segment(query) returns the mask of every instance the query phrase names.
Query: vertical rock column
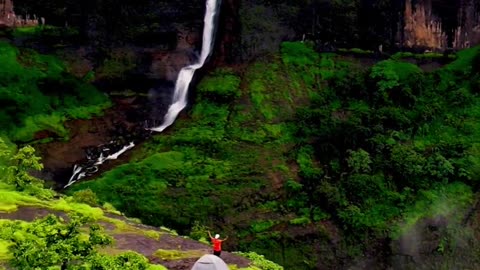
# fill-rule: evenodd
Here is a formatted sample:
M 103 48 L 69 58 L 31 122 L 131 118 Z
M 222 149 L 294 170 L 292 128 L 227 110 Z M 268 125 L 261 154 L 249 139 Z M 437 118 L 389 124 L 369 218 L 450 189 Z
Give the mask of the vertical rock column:
M 400 44 L 404 47 L 434 50 L 444 50 L 449 48 L 458 49 L 467 48 L 480 43 L 480 18 L 478 8 L 475 4 L 474 0 L 459 0 L 460 2 L 452 5 L 447 2 L 443 3 L 430 0 L 419 1 L 405 0 L 404 20 L 401 32 Z
M 403 46 L 412 48 L 414 47 L 440 50 L 447 47 L 447 35 L 443 32 L 441 20 L 432 12 L 432 3 L 429 1 L 424 1 L 413 4 L 411 0 L 406 0 L 404 19 L 403 39 L 402 44 Z

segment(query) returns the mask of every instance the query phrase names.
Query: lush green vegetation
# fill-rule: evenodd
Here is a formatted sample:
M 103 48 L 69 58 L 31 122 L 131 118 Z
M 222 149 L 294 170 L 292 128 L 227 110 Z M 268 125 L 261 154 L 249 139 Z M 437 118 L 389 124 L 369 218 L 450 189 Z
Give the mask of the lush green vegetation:
M 188 121 L 178 121 L 170 134 L 160 135 L 144 145 L 131 163 L 118 167 L 94 181 L 80 184 L 74 190 L 89 188 L 98 194 L 100 201 L 109 202 L 129 215 L 137 216 L 149 224 L 170 226 L 186 234 L 195 224 L 194 235 L 201 228 L 221 229 L 234 238 L 236 248 L 256 251 L 290 269 L 314 269 L 319 256 L 335 256 L 331 254 L 315 254 L 313 246 L 324 250 L 330 236 L 323 222 L 330 219 L 342 230 L 342 256 L 354 258 L 368 245 L 360 240 L 390 237 L 395 239 L 423 218 L 462 213 L 472 202 L 479 178 L 480 163 L 478 152 L 480 126 L 477 94 L 479 87 L 479 48 L 473 48 L 459 53 L 456 61 L 432 73 L 426 73 L 416 66 L 395 57 L 366 68 L 360 63 L 332 54 L 318 54 L 305 43 L 283 43 L 280 57 L 253 63 L 243 71 L 220 70 L 206 77 L 199 85 L 196 101 Z M 287 228 L 305 228 L 316 227 L 316 238 L 292 234 Z
M 53 56 L 39 54 L 32 50 L 26 49 L 19 49 L 5 42 L 0 42 L 0 123 L 2 127 L 1 134 L 8 136 L 11 140 L 23 142 L 33 140 L 36 132 L 45 130 L 59 137 L 68 137 L 68 132 L 62 124 L 68 119 L 85 118 L 101 114 L 102 110 L 111 105 L 108 98 L 91 85 L 81 81 L 68 74 L 64 65 L 59 59 Z
M 121 218 L 106 214 L 105 212 L 120 214 L 110 205 L 104 205 L 102 209 L 93 207 L 98 205 L 98 200 L 92 190 L 84 190 L 74 193 L 72 197 L 65 197 L 43 188 L 41 181 L 29 175 L 29 171 L 43 168 L 32 147 L 28 146 L 16 150 L 0 139 L 0 195 L 2 199 L 0 203 L 0 213 L 18 213 L 18 219 L 0 218 L 0 269 L 46 269 L 93 269 L 118 270 L 122 269 L 141 270 L 167 270 L 161 265 L 150 265 L 147 258 L 136 252 L 113 248 L 114 236 L 124 234 L 153 239 L 159 242 L 162 234 L 177 235 L 168 229 L 152 230 L 136 225 L 134 220 L 126 221 Z M 152 256 L 165 261 L 198 258 L 205 254 L 205 250 L 170 250 L 158 249 Z M 254 253 L 244 255 L 252 260 L 252 265 L 246 268 L 239 268 L 235 265 L 230 265 L 231 269 L 257 270 L 284 269 Z M 28 208 L 52 213 L 43 218 L 28 222 L 21 220 L 33 218 L 35 213 L 28 214 Z M 54 194 L 61 199 L 53 199 Z M 176 245 L 171 248 L 182 248 Z
M 133 227 L 121 221 L 105 216 L 101 209 L 74 202 L 71 198 L 53 200 L 53 191 L 43 189 L 40 180 L 27 174 L 32 169 L 41 169 L 41 165 L 32 147 L 28 146 L 21 148 L 16 153 L 12 152 L 4 141 L 0 139 L 0 157 L 2 161 L 0 165 L 0 195 L 3 199 L 0 203 L 0 212 L 16 212 L 18 207 L 27 206 L 41 208 L 69 213 L 68 222 L 58 216 L 52 215 L 30 222 L 0 219 L 0 266 L 5 264 L 16 269 L 158 269 L 148 264 L 148 260 L 143 256 L 134 252 L 128 252 L 114 256 L 110 256 L 99 253 L 99 248 L 104 247 L 112 243 L 112 237 L 106 234 L 96 222 L 101 220 L 115 224 L 117 228 L 127 230 Z M 149 233 L 147 230 L 141 233 Z

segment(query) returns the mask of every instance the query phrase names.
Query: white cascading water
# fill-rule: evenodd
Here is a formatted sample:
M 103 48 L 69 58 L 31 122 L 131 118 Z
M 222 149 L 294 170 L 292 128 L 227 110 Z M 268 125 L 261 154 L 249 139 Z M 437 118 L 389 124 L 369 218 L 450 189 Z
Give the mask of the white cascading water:
M 218 10 L 220 6 L 221 0 L 207 0 L 206 5 L 206 10 L 204 19 L 204 23 L 202 43 L 202 48 L 199 60 L 194 64 L 182 68 L 177 78 L 172 102 L 161 126 L 149 129 L 156 132 L 161 132 L 174 123 L 178 115 L 187 105 L 187 95 L 189 87 L 194 75 L 195 71 L 202 67 L 211 53 L 215 41 L 216 21 Z M 117 159 L 122 154 L 135 146 L 132 141 L 129 145 L 125 146 L 117 152 L 106 157 L 101 152 L 100 156 L 90 169 L 94 169 L 91 173 L 98 171 L 98 166 L 102 164 L 107 160 Z M 66 188 L 70 186 L 87 175 L 86 168 L 78 165 L 75 165 L 73 169 L 73 173 L 67 184 L 63 187 Z
M 110 160 L 114 160 L 116 159 L 122 154 L 128 150 L 134 147 L 135 145 L 132 141 L 130 144 L 123 147 L 123 148 L 116 152 L 112 154 L 105 157 L 102 152 L 100 155 L 97 160 L 93 165 L 94 166 L 89 168 L 90 170 L 89 174 L 96 173 L 94 172 L 98 171 L 98 166 L 104 163 L 105 161 Z M 87 176 L 87 172 L 83 170 L 88 169 L 78 165 L 75 165 L 73 169 L 73 173 L 69 181 L 64 187 L 65 188 L 69 187 L 70 186 L 79 180 Z
M 178 75 L 176 82 L 172 103 L 169 108 L 167 113 L 164 118 L 164 122 L 161 126 L 151 129 L 152 131 L 161 132 L 174 123 L 178 115 L 187 105 L 187 95 L 189 87 L 194 75 L 195 71 L 203 66 L 205 62 L 210 55 L 214 44 L 215 38 L 214 39 L 216 29 L 215 25 L 217 12 L 219 8 L 221 0 L 207 0 L 206 5 L 206 10 L 204 20 L 204 24 L 201 55 L 197 63 L 182 68 Z

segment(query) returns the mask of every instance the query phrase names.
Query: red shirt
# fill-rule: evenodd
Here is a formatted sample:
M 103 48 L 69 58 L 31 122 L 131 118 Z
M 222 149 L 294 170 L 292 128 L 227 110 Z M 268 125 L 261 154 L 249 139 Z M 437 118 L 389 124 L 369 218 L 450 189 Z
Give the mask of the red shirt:
M 213 250 L 215 251 L 219 251 L 223 250 L 221 248 L 222 240 L 217 239 L 213 238 L 211 238 L 213 246 Z

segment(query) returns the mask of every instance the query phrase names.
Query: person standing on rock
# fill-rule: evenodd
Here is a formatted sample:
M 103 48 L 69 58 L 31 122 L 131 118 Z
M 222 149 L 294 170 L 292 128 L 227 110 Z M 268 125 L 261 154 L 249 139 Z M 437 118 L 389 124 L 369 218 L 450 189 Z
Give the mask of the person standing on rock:
M 228 239 L 228 235 L 224 240 L 220 239 L 220 235 L 218 234 L 214 235 L 216 236 L 214 237 L 213 238 L 209 230 L 208 232 L 209 236 L 213 245 L 213 254 L 219 257 L 221 257 L 220 256 L 222 249 L 222 242 Z

